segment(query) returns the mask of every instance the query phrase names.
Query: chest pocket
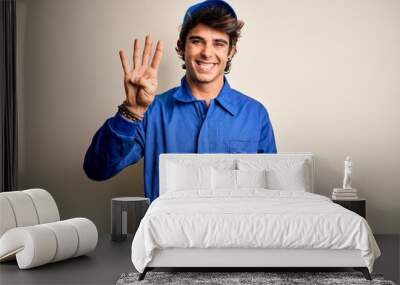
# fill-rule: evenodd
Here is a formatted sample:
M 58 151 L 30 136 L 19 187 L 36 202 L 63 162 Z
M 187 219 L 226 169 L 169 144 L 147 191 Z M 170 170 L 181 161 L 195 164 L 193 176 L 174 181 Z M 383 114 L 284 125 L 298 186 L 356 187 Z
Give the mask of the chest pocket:
M 258 142 L 257 141 L 239 140 L 230 140 L 228 146 L 228 152 L 231 153 L 256 153 L 257 151 Z

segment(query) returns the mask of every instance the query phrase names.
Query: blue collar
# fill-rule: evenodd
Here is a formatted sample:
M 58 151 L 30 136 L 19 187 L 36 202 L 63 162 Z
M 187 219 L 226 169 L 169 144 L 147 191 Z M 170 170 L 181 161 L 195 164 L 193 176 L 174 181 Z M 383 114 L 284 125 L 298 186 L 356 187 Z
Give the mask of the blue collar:
M 239 101 L 236 93 L 231 88 L 225 76 L 224 78 L 224 85 L 219 94 L 215 99 L 221 106 L 234 116 L 237 112 L 239 107 Z M 185 75 L 181 80 L 181 85 L 172 96 L 177 100 L 183 102 L 187 103 L 196 101 L 200 101 L 194 97 L 191 91 L 189 84 L 187 82 Z

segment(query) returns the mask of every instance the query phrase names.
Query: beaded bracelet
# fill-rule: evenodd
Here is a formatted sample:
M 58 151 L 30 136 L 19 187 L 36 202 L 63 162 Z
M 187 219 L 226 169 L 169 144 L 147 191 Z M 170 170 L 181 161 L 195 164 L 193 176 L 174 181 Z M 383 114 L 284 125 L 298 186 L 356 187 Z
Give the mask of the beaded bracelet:
M 127 119 L 134 122 L 141 121 L 143 118 L 143 116 L 136 114 L 132 112 L 126 107 L 125 102 L 118 106 L 118 109 L 119 113 Z

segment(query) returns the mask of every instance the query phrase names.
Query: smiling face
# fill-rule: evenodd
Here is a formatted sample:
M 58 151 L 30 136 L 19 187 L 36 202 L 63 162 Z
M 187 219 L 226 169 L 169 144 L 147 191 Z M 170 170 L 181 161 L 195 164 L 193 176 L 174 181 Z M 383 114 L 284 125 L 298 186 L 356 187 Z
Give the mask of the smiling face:
M 225 32 L 214 29 L 203 24 L 199 24 L 192 29 L 191 29 L 187 36 L 185 44 L 184 55 L 186 70 L 186 74 L 193 83 L 210 83 L 218 81 L 223 81 L 224 71 L 229 57 L 233 57 L 235 50 L 233 46 L 229 55 L 229 36 Z

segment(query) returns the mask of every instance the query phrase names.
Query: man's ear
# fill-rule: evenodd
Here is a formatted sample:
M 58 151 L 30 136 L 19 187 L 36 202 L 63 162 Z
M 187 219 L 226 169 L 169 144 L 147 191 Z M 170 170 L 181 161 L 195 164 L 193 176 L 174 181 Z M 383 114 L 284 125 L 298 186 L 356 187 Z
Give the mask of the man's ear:
M 228 57 L 232 59 L 235 55 L 237 51 L 236 46 L 232 46 L 232 47 L 228 56 Z
M 177 43 L 176 50 L 179 56 L 183 58 L 184 54 L 184 49 L 179 47 L 183 46 L 181 44 L 181 42 L 178 38 Z

